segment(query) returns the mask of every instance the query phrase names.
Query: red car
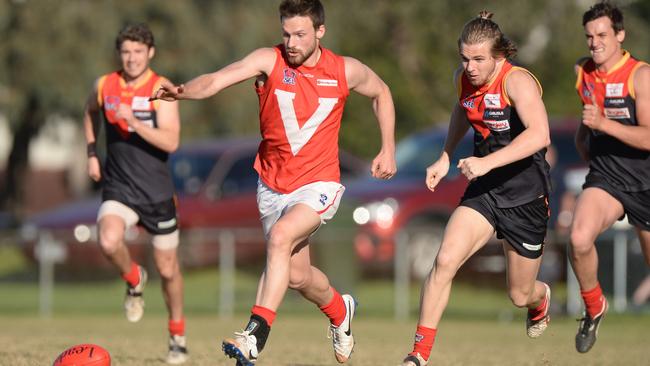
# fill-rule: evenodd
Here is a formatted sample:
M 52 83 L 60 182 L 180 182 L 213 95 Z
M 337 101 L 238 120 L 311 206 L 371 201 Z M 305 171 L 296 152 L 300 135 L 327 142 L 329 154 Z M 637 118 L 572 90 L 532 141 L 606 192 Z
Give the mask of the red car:
M 210 140 L 183 145 L 178 151 L 170 156 L 169 163 L 178 198 L 178 212 L 181 235 L 180 256 L 185 266 L 192 267 L 216 264 L 219 256 L 219 234 L 223 228 L 235 230 L 236 258 L 238 262 L 243 262 L 263 259 L 265 251 L 265 244 L 256 203 L 257 174 L 252 167 L 259 143 L 258 138 L 238 138 L 234 139 Z M 34 257 L 34 248 L 39 234 L 48 233 L 49 239 L 64 244 L 68 257 L 62 264 L 63 269 L 71 272 L 110 267 L 108 262 L 101 253 L 97 243 L 96 216 L 101 200 L 96 197 L 88 200 L 72 203 L 32 217 L 22 226 L 26 252 L 30 257 Z M 149 261 L 151 248 L 149 235 L 137 226 L 127 231 L 126 235 L 128 244 L 147 244 L 143 245 L 129 245 L 130 251 L 138 261 Z M 366 162 L 341 150 L 340 156 L 342 180 L 362 176 L 369 168 Z
M 388 181 L 378 181 L 371 178 L 364 178 L 347 185 L 346 199 L 357 203 L 353 213 L 353 219 L 358 226 L 358 231 L 354 239 L 355 251 L 365 271 L 371 273 L 389 273 L 393 268 L 396 239 L 402 235 L 406 242 L 408 260 L 412 275 L 421 278 L 428 274 L 441 243 L 444 230 L 449 217 L 460 201 L 468 182 L 455 166 L 457 159 L 473 155 L 472 130 L 460 142 L 454 154 L 448 175 L 441 181 L 433 193 L 425 187 L 426 167 L 439 157 L 447 132 L 447 127 L 430 129 L 407 137 L 397 145 L 396 156 L 398 171 L 395 177 Z M 560 198 L 565 190 L 564 174 L 569 168 L 586 166 L 578 157 L 573 142 L 577 122 L 572 120 L 553 122 L 551 130 L 551 138 L 555 155 L 551 172 L 554 188 L 550 201 L 552 215 L 549 230 L 555 227 Z M 501 245 L 486 245 L 486 246 L 464 266 L 482 274 L 501 273 L 506 269 Z

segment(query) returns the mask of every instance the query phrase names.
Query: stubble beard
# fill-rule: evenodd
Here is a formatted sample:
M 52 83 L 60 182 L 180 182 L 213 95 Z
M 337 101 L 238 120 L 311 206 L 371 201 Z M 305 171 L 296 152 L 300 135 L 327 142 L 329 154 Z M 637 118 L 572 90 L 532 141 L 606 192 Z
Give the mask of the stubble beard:
M 287 58 L 289 62 L 292 66 L 299 66 L 303 64 L 306 60 L 312 56 L 316 49 L 316 48 L 315 44 L 311 49 L 309 49 L 305 52 L 304 53 L 299 50 L 295 49 L 288 49 L 287 51 Z M 296 56 L 290 56 L 288 53 L 290 51 L 294 51 L 298 53 L 298 55 Z

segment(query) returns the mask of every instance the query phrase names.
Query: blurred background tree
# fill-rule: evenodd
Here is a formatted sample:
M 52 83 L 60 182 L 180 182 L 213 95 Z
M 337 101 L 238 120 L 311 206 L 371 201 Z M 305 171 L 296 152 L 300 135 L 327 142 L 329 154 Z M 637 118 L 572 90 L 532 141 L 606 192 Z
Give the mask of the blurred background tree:
M 128 22 L 147 22 L 156 36 L 157 52 L 152 67 L 178 84 L 202 73 L 213 71 L 244 56 L 253 49 L 280 43 L 281 35 L 277 7 L 279 1 L 255 0 L 230 1 L 220 0 L 167 1 L 87 0 L 50 1 L 46 0 L 5 0 L 0 3 L 0 113 L 7 117 L 13 134 L 13 143 L 0 190 L 0 205 L 10 209 L 21 203 L 21 181 L 27 161 L 29 143 L 45 123 L 57 123 L 51 116 L 74 118 L 81 130 L 81 116 L 86 97 L 96 77 L 118 67 L 113 41 L 119 29 Z M 503 32 L 518 44 L 520 52 L 516 60 L 536 74 L 544 86 L 546 107 L 551 117 L 578 116 L 580 108 L 574 89 L 573 62 L 587 52 L 580 16 L 594 2 L 583 0 L 519 0 L 514 2 L 457 0 L 366 0 L 344 1 L 323 0 L 326 10 L 327 33 L 322 44 L 338 53 L 358 58 L 378 72 L 391 88 L 396 105 L 398 138 L 431 125 L 446 123 L 456 96 L 451 80 L 453 71 L 458 65 L 457 39 L 463 24 L 485 8 L 492 11 Z M 210 136 L 258 134 L 257 102 L 251 81 L 234 87 L 209 100 L 181 103 L 182 135 L 184 141 Z M 343 148 L 370 159 L 379 148 L 379 135 L 369 101 L 353 94 L 346 108 L 340 140 Z M 649 60 L 650 3 L 646 0 L 627 0 L 619 2 L 625 14 L 627 37 L 625 45 L 638 58 Z

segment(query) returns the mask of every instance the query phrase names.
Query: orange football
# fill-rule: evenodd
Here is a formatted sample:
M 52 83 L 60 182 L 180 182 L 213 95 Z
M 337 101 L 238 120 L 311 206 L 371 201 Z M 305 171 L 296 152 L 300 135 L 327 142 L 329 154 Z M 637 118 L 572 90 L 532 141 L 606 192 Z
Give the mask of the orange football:
M 53 366 L 111 366 L 111 360 L 109 352 L 100 346 L 93 344 L 79 344 L 71 347 L 62 352 L 54 361 Z

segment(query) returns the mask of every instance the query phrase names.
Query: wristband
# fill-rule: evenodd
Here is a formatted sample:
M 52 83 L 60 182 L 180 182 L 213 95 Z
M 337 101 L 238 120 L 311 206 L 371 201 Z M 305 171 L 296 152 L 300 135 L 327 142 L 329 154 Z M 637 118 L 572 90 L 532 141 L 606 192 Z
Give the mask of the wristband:
M 96 144 L 94 142 L 92 143 L 88 143 L 87 146 L 87 156 L 88 158 L 97 156 L 96 148 Z

